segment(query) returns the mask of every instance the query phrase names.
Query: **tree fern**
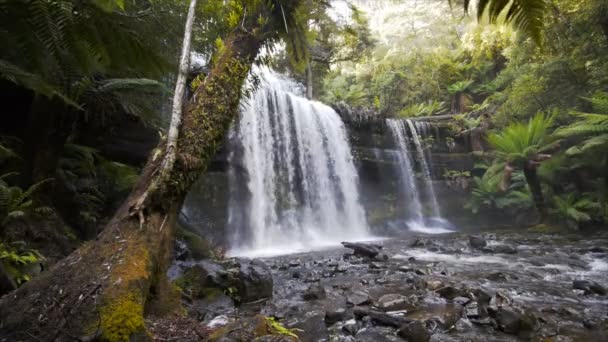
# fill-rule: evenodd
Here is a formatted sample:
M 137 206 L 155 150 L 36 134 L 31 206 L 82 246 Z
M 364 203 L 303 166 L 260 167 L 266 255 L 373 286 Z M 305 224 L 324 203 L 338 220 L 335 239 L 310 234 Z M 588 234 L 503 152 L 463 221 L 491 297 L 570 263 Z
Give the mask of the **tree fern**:
M 484 15 L 487 15 L 491 23 L 499 22 L 503 17 L 506 22 L 511 23 L 519 30 L 531 37 L 535 42 L 540 43 L 542 30 L 544 25 L 544 19 L 548 4 L 546 0 L 479 0 L 476 7 L 478 19 L 482 19 Z M 468 9 L 472 0 L 464 0 L 465 9 Z

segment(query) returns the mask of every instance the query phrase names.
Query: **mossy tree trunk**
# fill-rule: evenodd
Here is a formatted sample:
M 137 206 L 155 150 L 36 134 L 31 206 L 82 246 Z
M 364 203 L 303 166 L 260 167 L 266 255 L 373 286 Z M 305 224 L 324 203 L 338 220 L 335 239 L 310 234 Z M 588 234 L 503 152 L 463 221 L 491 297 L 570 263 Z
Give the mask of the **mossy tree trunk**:
M 0 339 L 15 340 L 73 340 L 98 338 L 114 341 L 126 341 L 135 336 L 145 337 L 144 314 L 162 302 L 167 288 L 165 273 L 173 246 L 173 233 L 178 214 L 187 192 L 204 170 L 223 141 L 226 133 L 238 110 L 241 88 L 264 40 L 243 29 L 237 29 L 230 34 L 211 71 L 192 97 L 183 116 L 177 147 L 177 156 L 169 176 L 157 183 L 158 170 L 165 153 L 164 148 L 153 151 L 136 187 L 95 241 L 88 242 L 48 271 L 0 300 Z

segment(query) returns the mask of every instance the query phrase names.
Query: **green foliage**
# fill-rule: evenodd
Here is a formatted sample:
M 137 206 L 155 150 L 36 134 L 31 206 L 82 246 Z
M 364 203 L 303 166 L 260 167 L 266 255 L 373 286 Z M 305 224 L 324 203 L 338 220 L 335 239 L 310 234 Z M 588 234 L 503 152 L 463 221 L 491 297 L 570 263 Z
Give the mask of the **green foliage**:
M 554 114 L 550 114 L 538 113 L 535 117 L 529 120 L 528 124 L 518 123 L 513 123 L 508 126 L 498 133 L 491 134 L 488 138 L 489 143 L 495 148 L 498 157 L 510 163 L 522 165 L 529 160 L 534 160 L 538 159 L 540 153 L 547 148 L 550 141 L 550 128 L 553 123 L 554 118 Z
M 577 193 L 570 193 L 560 196 L 553 196 L 553 202 L 554 206 L 553 213 L 569 227 L 577 230 L 581 224 L 592 220 L 593 216 L 597 215 L 601 208 L 600 204 L 591 199 L 589 195 L 577 196 Z
M 487 169 L 483 176 L 473 178 L 473 189 L 469 201 L 465 204 L 465 208 L 469 209 L 474 213 L 478 213 L 480 209 L 488 210 L 505 209 L 528 208 L 532 205 L 529 192 L 527 189 L 522 172 L 516 172 L 512 175 L 509 187 L 503 190 L 504 179 L 503 170 L 506 164 L 502 163 L 496 163 Z
M 278 322 L 276 320 L 274 317 L 265 317 L 265 319 L 268 325 L 273 332 L 275 334 L 298 338 L 298 337 L 295 332 L 296 330 L 292 329 L 288 329 Z
M 430 116 L 438 114 L 445 112 L 446 108 L 445 102 L 432 101 L 432 102 L 426 104 L 422 103 L 410 106 L 400 110 L 398 115 L 401 117 L 411 117 L 426 116 Z
M 19 242 L 10 244 L 0 243 L 0 262 L 8 273 L 8 275 L 12 277 L 14 282 L 19 285 L 31 279 L 29 272 L 31 266 L 41 263 L 45 258 L 36 250 L 26 248 L 24 243 Z
M 541 35 L 544 25 L 545 12 L 547 11 L 548 3 L 546 0 L 515 0 L 511 1 L 499 0 L 479 0 L 476 7 L 478 19 L 482 19 L 486 13 L 489 18 L 490 22 L 495 23 L 501 20 L 512 23 L 518 29 L 524 32 L 531 37 L 538 43 L 541 41 Z M 471 0 L 464 0 L 465 9 L 468 9 Z
M 13 219 L 25 216 L 28 209 L 32 208 L 33 202 L 32 197 L 42 186 L 51 181 L 50 179 L 44 180 L 34 184 L 25 190 L 17 186 L 10 186 L 4 179 L 17 174 L 13 172 L 14 173 L 8 173 L 0 176 L 0 226 L 4 225 Z

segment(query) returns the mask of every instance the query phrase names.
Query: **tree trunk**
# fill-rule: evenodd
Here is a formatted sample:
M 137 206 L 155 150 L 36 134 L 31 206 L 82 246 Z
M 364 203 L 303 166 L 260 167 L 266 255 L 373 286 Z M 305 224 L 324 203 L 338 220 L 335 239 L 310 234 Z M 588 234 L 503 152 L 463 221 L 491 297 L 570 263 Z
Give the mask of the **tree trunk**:
M 309 100 L 312 100 L 313 96 L 313 78 L 311 65 L 311 61 L 309 60 L 307 64 L 306 71 L 306 95 Z
M 173 167 L 175 161 L 177 144 L 183 109 L 183 102 L 185 93 L 187 76 L 190 63 L 191 39 L 196 9 L 197 0 L 190 0 L 190 4 L 186 23 L 179 68 L 174 95 L 172 110 L 172 114 L 170 126 L 167 138 L 167 147 L 165 157 L 160 171 L 162 175 L 159 179 L 161 182 L 168 173 Z
M 145 339 L 144 314 L 155 308 L 167 297 L 165 272 L 170 260 L 173 243 L 173 233 L 179 211 L 189 188 L 204 171 L 224 139 L 226 133 L 237 112 L 241 88 L 263 41 L 247 31 L 237 29 L 230 34 L 211 71 L 193 96 L 184 115 L 177 145 L 177 158 L 168 178 L 157 183 L 158 170 L 166 150 L 153 152 L 141 176 L 138 184 L 96 240 L 87 243 L 46 272 L 0 300 L 0 339 L 13 340 L 71 340 L 100 338 L 112 341 L 125 341 L 138 336 Z
M 540 216 L 541 220 L 545 220 L 547 216 L 547 209 L 544 202 L 544 198 L 540 181 L 538 178 L 536 166 L 530 164 L 530 162 L 526 162 L 523 169 L 525 178 L 528 185 L 530 191 L 532 195 L 535 206 Z

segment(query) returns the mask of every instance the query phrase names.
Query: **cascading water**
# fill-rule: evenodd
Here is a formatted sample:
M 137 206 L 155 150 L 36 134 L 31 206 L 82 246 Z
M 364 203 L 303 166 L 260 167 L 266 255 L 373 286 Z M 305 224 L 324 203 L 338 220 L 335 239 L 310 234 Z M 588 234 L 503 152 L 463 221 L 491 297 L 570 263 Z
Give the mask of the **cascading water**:
M 297 84 L 267 70 L 259 70 L 262 85 L 243 106 L 240 119 L 233 131 L 236 152 L 231 157 L 234 164 L 241 164 L 245 171 L 241 183 L 245 183 L 248 190 L 248 198 L 233 198 L 230 208 L 228 225 L 233 233 L 231 254 L 269 254 L 290 252 L 335 244 L 341 241 L 368 238 L 368 228 L 363 208 L 359 202 L 358 180 L 343 122 L 333 109 L 321 103 L 308 100 L 298 95 L 301 91 Z M 231 187 L 238 186 L 238 176 L 233 172 Z
M 407 119 L 405 124 L 403 120 L 391 119 L 387 119 L 386 124 L 400 152 L 398 158 L 399 174 L 404 193 L 411 195 L 408 203 L 409 219 L 408 226 L 410 230 L 428 233 L 443 233 L 452 231 L 443 227 L 447 222 L 440 217 L 440 210 L 437 201 L 432 183 L 430 172 L 418 134 L 412 121 Z M 423 182 L 432 214 L 432 220 L 425 220 L 422 203 L 418 189 L 418 182 L 416 181 L 414 165 L 408 146 L 406 123 L 409 129 L 415 147 L 417 160 L 422 170 L 423 178 Z
M 408 152 L 407 139 L 405 134 L 406 130 L 403 120 L 391 119 L 387 119 L 386 123 L 399 150 L 398 157 L 399 175 L 399 179 L 405 193 L 409 194 L 408 209 L 409 214 L 413 221 L 422 221 L 423 217 L 422 212 L 422 207 L 418 191 L 417 183 L 415 179 L 415 174 L 412 162 Z
M 415 145 L 420 165 L 421 165 L 422 173 L 424 178 L 423 181 L 425 185 L 427 195 L 429 199 L 430 204 L 433 216 L 437 218 L 441 216 L 435 193 L 434 188 L 431 177 L 430 170 L 426 161 L 426 156 L 421 144 L 419 136 L 417 131 L 412 121 L 408 119 L 406 121 L 410 130 L 411 135 Z

